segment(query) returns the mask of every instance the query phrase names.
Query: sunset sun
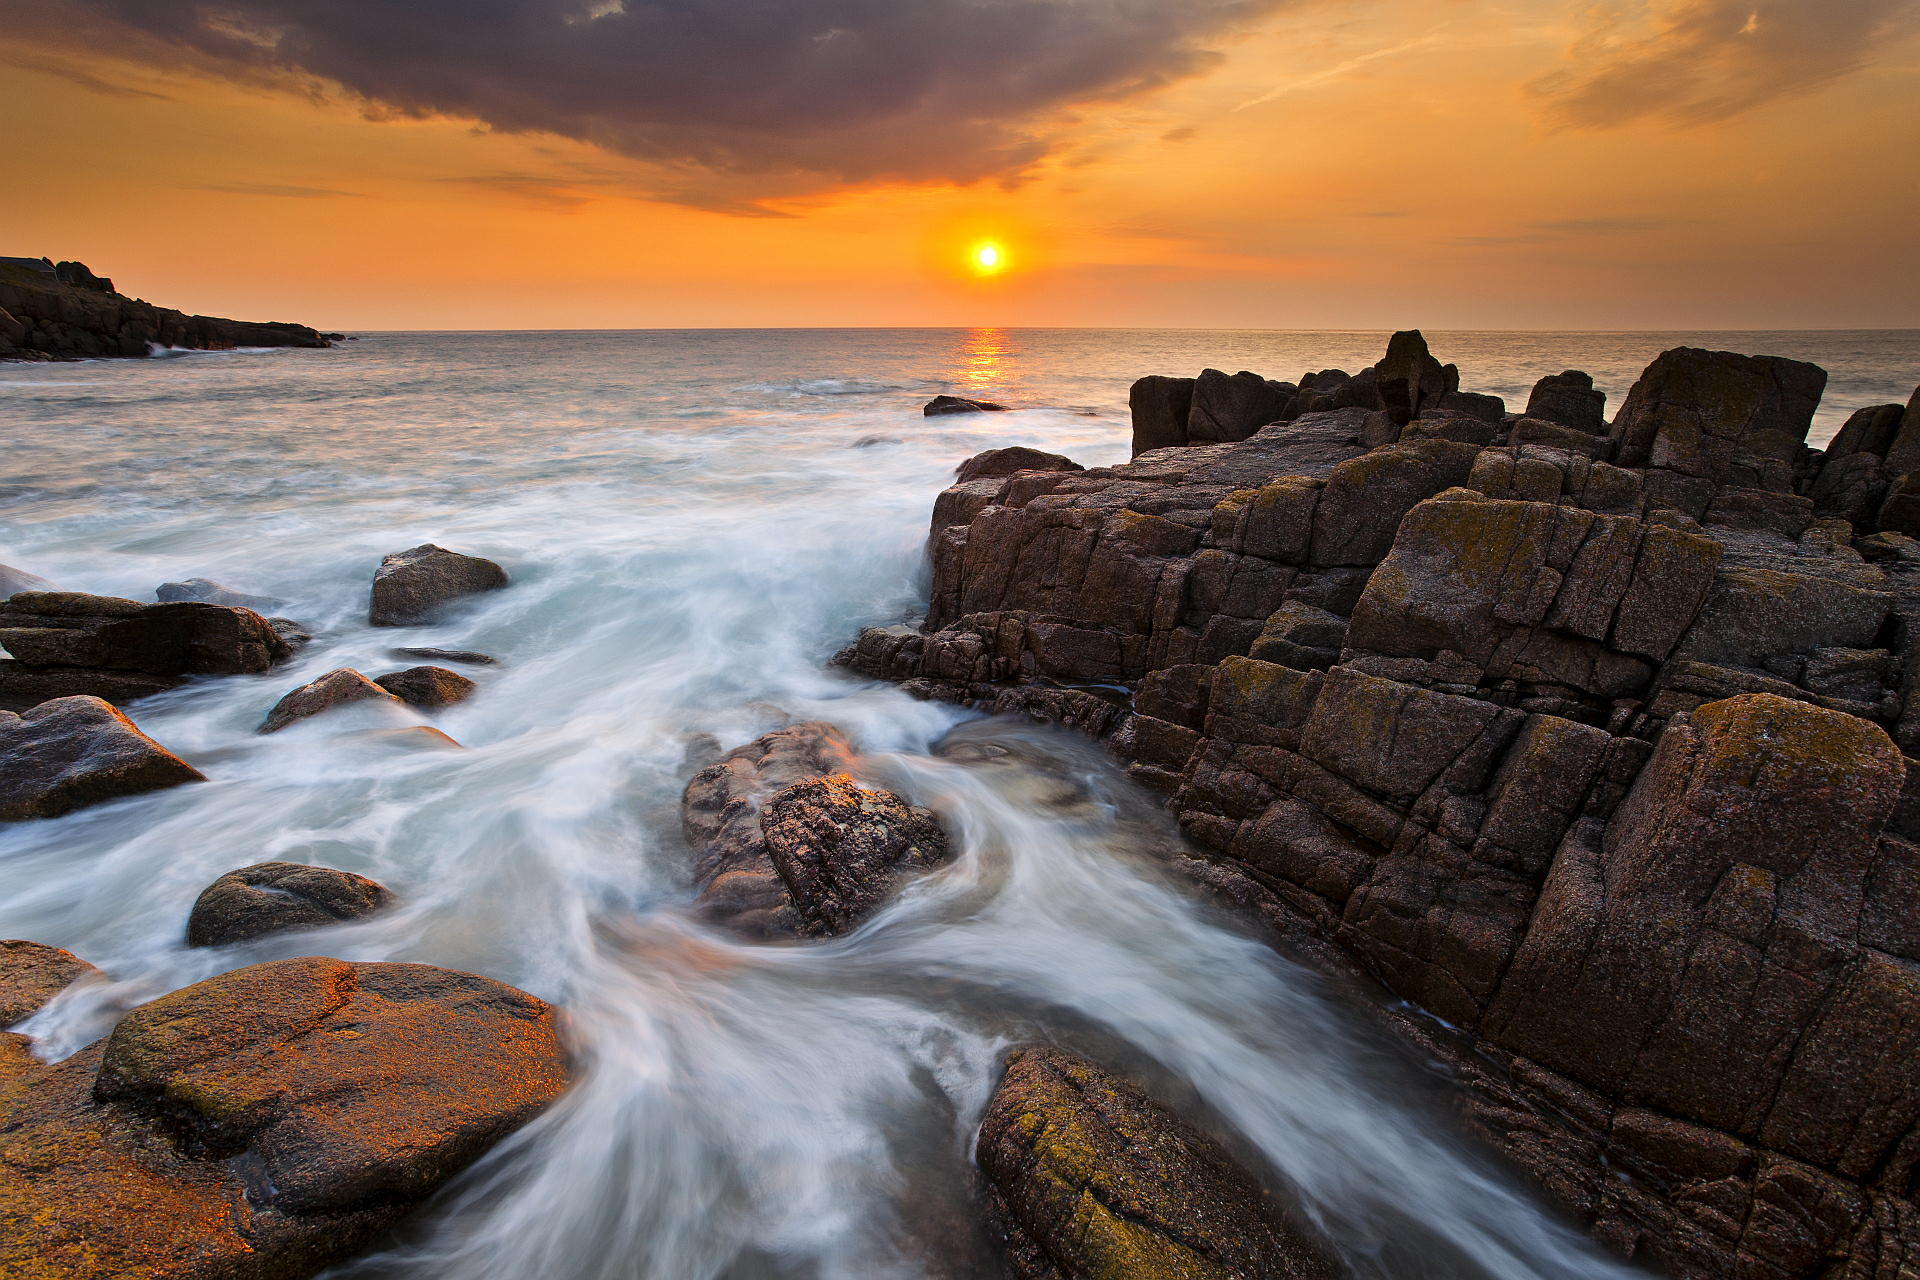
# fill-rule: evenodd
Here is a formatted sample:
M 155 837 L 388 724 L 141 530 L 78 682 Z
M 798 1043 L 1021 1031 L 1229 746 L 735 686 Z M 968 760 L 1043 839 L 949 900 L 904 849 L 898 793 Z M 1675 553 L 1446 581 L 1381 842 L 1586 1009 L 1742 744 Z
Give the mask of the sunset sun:
M 976 244 L 970 249 L 968 257 L 969 265 L 974 274 L 981 276 L 997 275 L 1004 271 L 1007 265 L 1007 256 L 1003 247 L 996 242 L 988 241 Z

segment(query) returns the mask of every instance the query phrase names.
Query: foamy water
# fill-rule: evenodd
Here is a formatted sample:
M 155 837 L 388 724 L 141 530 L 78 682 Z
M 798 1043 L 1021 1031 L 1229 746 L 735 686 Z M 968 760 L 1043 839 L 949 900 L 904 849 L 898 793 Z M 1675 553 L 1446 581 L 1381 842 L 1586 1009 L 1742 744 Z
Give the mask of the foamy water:
M 1003 444 L 1037 444 L 1093 465 L 1126 458 L 1125 386 L 1138 373 L 1249 367 L 1280 377 L 1377 359 L 1385 335 L 856 332 L 375 336 L 337 350 L 0 368 L 0 406 L 16 465 L 0 491 L 0 559 L 75 589 L 148 598 L 162 580 L 201 576 L 283 600 L 316 643 L 272 675 L 200 682 L 134 707 L 140 726 L 202 768 L 212 782 L 0 830 L 0 933 L 72 948 L 117 980 L 64 999 L 31 1026 L 57 1054 L 95 1039 L 127 1006 L 232 967 L 300 953 L 442 964 L 489 974 L 566 1005 L 584 1077 L 566 1100 L 463 1178 L 393 1250 L 342 1275 L 484 1278 L 991 1276 L 968 1204 L 970 1142 L 1006 1047 L 1039 1036 L 1080 1048 L 1215 1118 L 1293 1186 L 1361 1275 L 1505 1278 L 1624 1275 L 1477 1155 L 1431 1105 L 1415 1069 L 1375 1042 L 1307 974 L 1200 908 L 1156 870 L 1178 832 L 1096 749 L 1066 735 L 968 716 L 824 668 L 860 626 L 908 617 L 925 597 L 921 549 L 932 497 L 966 455 Z M 698 734 L 735 746 L 792 719 L 836 722 L 862 747 L 862 775 L 940 811 L 962 853 L 852 935 L 807 946 L 745 945 L 694 920 L 677 804 Z M 1822 431 L 1860 404 L 1906 398 L 1920 360 L 1920 334 L 1709 337 L 1430 335 L 1470 388 L 1520 397 L 1539 374 L 1584 366 L 1618 399 L 1647 357 L 1682 340 L 1819 359 L 1836 373 Z M 337 666 L 396 670 L 395 644 L 479 649 L 500 657 L 475 698 L 435 719 L 466 751 L 403 751 L 364 732 L 409 714 L 349 708 L 266 738 L 253 731 L 280 693 Z M 267 859 L 317 862 L 373 876 L 397 893 L 398 909 L 350 926 L 209 952 L 182 945 L 190 902 L 218 874 Z M 500 560 L 514 584 L 433 627 L 375 631 L 364 626 L 367 580 L 381 555 L 425 540 Z M 923 419 L 918 405 L 941 390 L 1034 406 L 1012 414 Z

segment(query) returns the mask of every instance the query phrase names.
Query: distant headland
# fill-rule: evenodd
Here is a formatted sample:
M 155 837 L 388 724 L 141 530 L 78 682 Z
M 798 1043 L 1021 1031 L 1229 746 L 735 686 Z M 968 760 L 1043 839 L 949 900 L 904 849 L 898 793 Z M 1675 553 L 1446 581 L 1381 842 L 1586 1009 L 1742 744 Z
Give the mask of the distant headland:
M 248 347 L 328 348 L 343 335 L 324 334 L 308 326 L 284 322 L 251 322 L 191 315 L 116 293 L 112 280 L 96 275 L 81 262 L 54 262 L 46 258 L 0 257 L 0 360 L 61 360 L 110 357 L 145 358 L 159 349 L 226 350 Z

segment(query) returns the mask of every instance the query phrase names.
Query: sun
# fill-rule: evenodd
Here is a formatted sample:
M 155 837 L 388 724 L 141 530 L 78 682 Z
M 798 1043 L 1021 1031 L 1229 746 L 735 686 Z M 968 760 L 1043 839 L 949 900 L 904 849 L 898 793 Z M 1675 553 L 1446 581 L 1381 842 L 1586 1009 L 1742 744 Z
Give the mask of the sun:
M 1007 254 L 1002 245 L 993 241 L 985 241 L 973 245 L 968 252 L 968 263 L 974 274 L 981 276 L 997 275 L 1004 271 L 1007 265 Z

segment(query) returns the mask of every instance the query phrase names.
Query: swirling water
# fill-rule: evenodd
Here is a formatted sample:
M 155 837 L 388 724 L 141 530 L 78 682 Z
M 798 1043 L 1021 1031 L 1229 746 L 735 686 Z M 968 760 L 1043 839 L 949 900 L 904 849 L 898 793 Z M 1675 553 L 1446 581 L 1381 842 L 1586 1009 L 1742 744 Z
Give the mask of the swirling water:
M 1039 1036 L 1083 1048 L 1208 1116 L 1290 1184 L 1362 1276 L 1624 1276 L 1468 1145 L 1432 1105 L 1427 1084 L 1297 967 L 1196 904 L 1157 869 L 1179 834 L 1094 748 L 1067 735 L 921 703 L 823 666 L 859 626 L 909 617 L 925 593 L 921 549 L 931 498 L 963 457 L 999 444 L 1036 444 L 1096 465 L 1126 458 L 1125 389 L 1138 373 L 1250 367 L 1281 377 L 1376 359 L 1386 335 L 988 330 L 378 335 L 334 349 L 0 368 L 0 408 L 14 463 L 0 487 L 0 559 L 75 589 L 147 598 L 160 581 L 201 575 L 282 599 L 317 641 L 273 675 L 197 682 L 132 709 L 142 727 L 201 767 L 211 782 L 0 830 L 0 934 L 70 947 L 115 979 L 73 992 L 29 1025 L 57 1055 L 98 1037 L 123 1008 L 231 967 L 299 953 L 436 963 L 489 974 L 565 1004 L 583 1078 L 567 1099 L 460 1179 L 403 1238 L 342 1275 L 574 1280 L 995 1275 L 967 1205 L 969 1144 L 1006 1047 Z M 793 718 L 838 723 L 861 745 L 861 774 L 939 810 L 963 852 L 846 938 L 802 947 L 743 944 L 693 917 L 677 796 L 709 737 L 730 748 Z M 1859 405 L 1906 399 L 1920 368 L 1920 333 L 1735 335 L 1432 335 L 1470 387 L 1520 398 L 1539 374 L 1582 366 L 1617 399 L 1649 357 L 1679 342 L 1815 358 L 1834 374 L 1816 441 Z M 436 719 L 466 751 L 405 751 L 365 731 L 389 712 L 350 708 L 267 738 L 253 730 L 281 691 L 339 665 L 389 671 L 398 643 L 480 649 L 499 656 L 476 698 Z M 187 907 L 217 874 L 267 858 L 317 862 L 374 876 L 400 895 L 397 910 L 353 925 L 208 952 L 183 947 Z M 514 585 L 431 627 L 375 632 L 364 625 L 366 583 L 379 556 L 427 540 L 504 562 Z M 1029 405 L 1018 413 L 924 420 L 918 405 L 939 390 Z

